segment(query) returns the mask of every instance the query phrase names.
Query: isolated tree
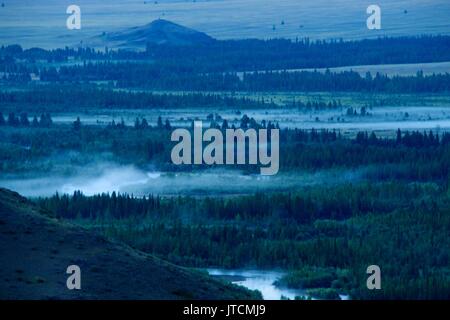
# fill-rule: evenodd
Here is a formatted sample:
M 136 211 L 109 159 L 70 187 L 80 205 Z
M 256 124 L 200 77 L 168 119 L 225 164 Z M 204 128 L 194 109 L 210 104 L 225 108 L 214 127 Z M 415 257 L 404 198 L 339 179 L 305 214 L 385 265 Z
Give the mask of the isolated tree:
M 39 120 L 40 126 L 45 127 L 49 127 L 51 126 L 53 122 L 49 113 L 43 113 L 45 114 L 41 114 L 40 121 Z
M 249 117 L 245 114 L 244 114 L 241 120 L 240 124 L 240 128 L 245 129 L 249 128 L 248 127 L 249 121 L 250 121 Z
M 372 132 L 370 136 L 369 141 L 371 144 L 376 144 L 378 140 L 376 136 L 375 132 Z
M 367 114 L 367 112 L 366 107 L 362 107 L 360 111 L 360 115 L 362 116 L 366 116 Z
M 13 126 L 17 126 L 19 123 L 19 121 L 16 116 L 14 112 L 10 112 L 8 116 L 8 125 Z
M 135 129 L 139 129 L 140 127 L 140 123 L 139 118 L 136 118 L 135 120 L 134 127 Z
M 39 126 L 39 122 L 37 117 L 35 114 L 32 121 L 32 125 L 33 127 L 37 127 Z
M 224 121 L 223 119 L 222 126 L 222 130 L 225 130 L 229 128 L 228 123 L 229 122 L 225 119 Z
M 402 140 L 402 134 L 400 129 L 398 129 L 396 135 L 396 142 L 397 144 L 401 144 Z
M 20 125 L 25 126 L 29 126 L 29 121 L 27 113 L 24 113 L 24 112 L 20 114 Z
M 168 119 L 166 119 L 164 127 L 166 128 L 164 129 L 170 130 L 171 129 L 171 125 Z
M 77 117 L 76 121 L 73 122 L 73 128 L 76 132 L 77 131 L 81 129 L 81 122 L 80 117 Z
M 149 127 L 147 120 L 144 118 L 143 117 L 141 124 L 141 128 L 145 129 Z
M 163 126 L 163 124 L 161 116 L 159 116 L 157 122 L 157 126 L 158 128 L 162 128 Z

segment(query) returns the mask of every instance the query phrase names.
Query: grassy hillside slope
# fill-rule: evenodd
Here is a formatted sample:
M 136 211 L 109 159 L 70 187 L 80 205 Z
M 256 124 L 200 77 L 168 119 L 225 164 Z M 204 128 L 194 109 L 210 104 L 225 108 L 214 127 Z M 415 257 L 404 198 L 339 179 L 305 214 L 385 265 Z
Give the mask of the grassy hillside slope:
M 14 192 L 0 188 L 0 299 L 252 299 L 261 297 L 258 293 L 251 292 L 243 288 L 221 282 L 199 272 L 179 267 L 133 249 L 123 244 L 111 242 L 80 227 L 59 221 L 52 217 L 51 213 L 40 210 L 25 198 Z M 66 268 L 73 263 L 81 268 L 81 290 L 68 290 L 66 286 L 67 277 Z

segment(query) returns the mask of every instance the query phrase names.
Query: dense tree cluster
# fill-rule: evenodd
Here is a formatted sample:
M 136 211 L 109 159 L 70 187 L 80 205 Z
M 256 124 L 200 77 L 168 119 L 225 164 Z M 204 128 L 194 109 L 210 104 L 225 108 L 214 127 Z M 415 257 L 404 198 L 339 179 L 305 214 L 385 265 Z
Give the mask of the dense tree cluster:
M 280 129 L 280 172 L 288 172 L 295 170 L 317 170 L 337 168 L 365 168 L 364 176 L 371 179 L 384 180 L 393 179 L 427 181 L 445 181 L 450 174 L 450 134 L 446 133 L 398 131 L 395 137 L 379 137 L 374 133 L 360 132 L 352 139 L 345 138 L 337 130 L 316 130 L 288 129 Z M 39 122 L 36 117 L 30 125 L 21 125 L 20 118 L 13 116 L 6 120 L 0 121 L 0 126 L 8 124 L 16 130 L 2 133 L 2 166 L 1 171 L 36 170 L 28 164 L 25 169 L 22 164 L 36 161 L 51 154 L 71 150 L 79 152 L 87 158 L 92 151 L 107 152 L 113 155 L 115 161 L 129 163 L 139 166 L 153 165 L 161 170 L 170 171 L 188 171 L 208 168 L 207 165 L 187 166 L 174 166 L 170 159 L 170 152 L 175 143 L 170 143 L 171 124 L 168 119 L 159 118 L 156 124 L 150 123 L 144 118 L 136 118 L 134 125 L 126 125 L 123 120 L 117 122 L 113 121 L 105 126 L 84 126 L 81 121 L 76 120 L 71 126 L 51 126 L 51 116 L 43 114 Z M 221 130 L 231 127 L 276 129 L 278 124 L 264 121 L 258 122 L 244 114 L 237 125 L 230 125 L 224 120 L 220 122 L 212 121 L 211 125 Z M 260 171 L 257 165 L 238 165 L 234 168 L 250 173 Z
M 436 74 L 425 76 L 420 72 L 413 76 L 399 76 L 391 77 L 377 73 L 373 76 L 369 73 L 363 76 L 353 71 L 334 72 L 302 71 L 265 71 L 244 73 L 241 78 L 236 72 L 220 73 L 199 73 L 195 70 L 185 71 L 168 70 L 158 65 L 125 63 L 99 62 L 101 63 L 88 63 L 84 65 L 44 69 L 40 72 L 41 80 L 59 83 L 68 82 L 72 83 L 92 81 L 105 81 L 113 83 L 120 88 L 144 88 L 158 90 L 228 91 L 339 91 L 362 92 L 450 92 L 450 74 Z
M 347 184 L 325 188 L 321 187 L 309 188 L 292 193 L 263 194 L 226 198 L 200 198 L 182 197 L 160 198 L 151 195 L 144 198 L 134 198 L 126 195 L 104 194 L 88 198 L 77 192 L 72 196 L 60 195 L 38 201 L 43 208 L 57 212 L 62 217 L 84 221 L 112 238 L 124 241 L 140 249 L 165 258 L 179 264 L 192 266 L 251 267 L 271 268 L 280 267 L 295 269 L 310 266 L 320 271 L 313 273 L 317 278 L 325 268 L 347 269 L 347 276 L 351 281 L 336 287 L 356 298 L 448 298 L 450 280 L 447 271 L 449 260 L 449 238 L 450 222 L 448 213 L 450 206 L 447 188 L 390 182 L 378 184 Z M 369 292 L 365 287 L 365 268 L 375 262 L 383 268 L 383 291 Z
M 119 88 L 148 88 L 158 90 L 238 91 L 342 91 L 373 92 L 435 92 L 450 91 L 450 74 L 425 76 L 420 72 L 414 77 L 389 77 L 378 74 L 362 76 L 358 73 L 349 71 L 342 73 L 294 71 L 303 68 L 327 68 L 343 66 L 378 64 L 436 62 L 450 60 L 449 36 L 425 36 L 413 38 L 382 38 L 373 40 L 353 41 L 311 41 L 304 39 L 295 41 L 285 40 L 257 40 L 217 41 L 205 46 L 184 46 L 149 45 L 146 52 L 131 52 L 108 50 L 100 52 L 89 48 L 45 50 L 36 48 L 24 50 L 19 46 L 0 47 L 0 63 L 1 81 L 11 84 L 27 84 L 35 78 L 43 82 L 71 83 L 86 82 L 103 82 Z
M 368 292 L 363 281 L 352 281 L 336 287 L 356 298 L 448 298 L 448 243 L 450 199 L 449 183 L 450 153 L 450 137 L 448 133 L 398 131 L 393 137 L 380 137 L 373 133 L 361 132 L 349 140 L 333 130 L 316 130 L 282 129 L 281 134 L 282 144 L 281 171 L 286 173 L 302 169 L 313 171 L 327 168 L 356 170 L 361 167 L 374 168 L 366 174 L 367 183 L 357 179 L 352 183 L 306 187 L 292 192 L 264 193 L 242 196 L 220 197 L 161 197 L 154 195 L 138 198 L 131 195 L 112 193 L 88 197 L 79 192 L 69 195 L 58 195 L 37 200 L 44 208 L 53 211 L 60 217 L 75 220 L 92 227 L 108 236 L 179 264 L 191 266 L 254 267 L 268 268 L 281 267 L 296 270 L 309 265 L 320 276 L 323 270 L 347 270 L 351 279 L 366 279 L 365 268 L 376 261 L 383 269 L 383 290 L 379 292 Z M 169 162 L 170 145 L 166 143 L 170 130 L 166 130 L 166 121 L 161 116 L 154 127 L 142 125 L 144 120 L 138 118 L 138 125 L 112 124 L 104 127 L 84 125 L 78 119 L 71 125 L 54 125 L 48 128 L 28 126 L 8 126 L 1 130 L 0 158 L 3 172 L 23 171 L 56 153 L 71 150 L 87 155 L 108 151 L 116 156 L 115 161 L 139 165 L 153 163 L 161 167 Z M 274 127 L 270 124 L 257 123 L 244 115 L 241 120 L 242 125 Z M 49 169 L 47 160 L 44 168 L 32 167 L 34 173 Z M 9 119 L 21 119 L 12 115 Z
M 55 62 L 103 60 L 121 61 L 125 60 L 146 61 L 152 61 L 167 68 L 175 69 L 179 72 L 187 68 L 196 69 L 201 72 L 245 71 L 306 68 L 322 68 L 355 65 L 410 63 L 449 61 L 450 57 L 449 36 L 422 36 L 417 37 L 382 38 L 370 40 L 351 41 L 335 40 L 319 40 L 313 41 L 306 38 L 292 41 L 284 39 L 260 40 L 254 39 L 222 41 L 216 41 L 207 45 L 189 46 L 148 45 L 146 52 L 138 52 L 119 50 L 95 50 L 91 48 L 66 48 L 50 50 L 35 48 L 24 50 L 18 45 L 0 47 L 0 69 L 15 59 L 19 60 Z
M 70 86 L 49 86 L 41 88 L 36 88 L 28 90 L 14 91 L 0 91 L 0 105 L 12 107 L 23 110 L 51 110 L 52 112 L 69 110 L 84 110 L 88 108 L 109 109 L 154 109 L 177 108 L 266 108 L 277 106 L 271 101 L 267 101 L 263 99 L 254 99 L 246 97 L 234 97 L 226 95 L 203 93 L 184 93 L 176 94 L 124 91 L 117 91 L 109 89 L 100 89 L 90 86 L 82 86 L 78 87 Z
M 26 127 L 30 126 L 37 127 L 50 127 L 53 122 L 50 113 L 42 113 L 39 118 L 35 115 L 31 122 L 28 115 L 26 112 L 21 112 L 18 117 L 14 112 L 10 112 L 7 117 L 7 119 L 5 119 L 2 112 L 0 110 L 0 126 L 4 125 L 8 125 L 14 127 Z

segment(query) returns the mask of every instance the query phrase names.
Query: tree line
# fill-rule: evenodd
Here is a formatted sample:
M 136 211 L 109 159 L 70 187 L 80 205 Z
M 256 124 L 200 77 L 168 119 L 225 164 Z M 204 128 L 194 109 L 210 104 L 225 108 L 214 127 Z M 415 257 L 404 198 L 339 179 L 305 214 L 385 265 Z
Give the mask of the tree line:
M 377 73 L 373 76 L 369 73 L 363 76 L 353 71 L 334 72 L 302 71 L 269 71 L 244 73 L 242 77 L 235 72 L 223 73 L 199 73 L 195 70 L 181 71 L 172 71 L 156 65 L 145 65 L 127 62 L 123 63 L 101 62 L 75 66 L 64 66 L 57 69 L 53 67 L 44 68 L 40 70 L 40 76 L 42 81 L 57 83 L 79 83 L 97 81 L 106 81 L 117 88 L 141 88 L 157 90 L 221 91 L 313 91 L 380 92 L 404 92 L 409 93 L 432 92 L 450 92 L 450 74 L 434 74 L 425 76 L 420 71 L 414 76 L 397 76 L 391 77 Z
M 244 73 L 241 78 L 236 72 L 218 73 L 200 73 L 196 70 L 175 71 L 156 65 L 145 65 L 128 62 L 123 63 L 100 62 L 73 66 L 64 66 L 59 68 L 49 67 L 40 70 L 41 80 L 56 83 L 78 83 L 94 81 L 106 81 L 119 88 L 143 88 L 157 90 L 221 91 L 309 91 L 313 92 L 326 91 L 365 92 L 404 92 L 409 93 L 432 92 L 450 92 L 450 74 L 434 74 L 425 76 L 421 71 L 414 76 L 397 76 L 391 77 L 377 73 L 373 75 L 369 73 L 362 75 L 354 71 L 332 72 L 328 70 L 324 72 L 312 71 L 265 71 Z
M 187 46 L 181 46 L 148 44 L 146 50 L 142 52 L 135 52 L 128 50 L 113 50 L 106 48 L 102 50 L 96 50 L 92 48 L 63 48 L 48 50 L 39 48 L 23 49 L 20 45 L 4 46 L 0 47 L 0 69 L 16 60 L 57 62 L 100 60 L 120 61 L 125 60 L 151 61 L 166 68 L 181 70 L 185 68 L 196 69 L 200 72 L 275 70 L 303 68 L 323 68 L 358 65 L 412 63 L 450 61 L 450 36 L 435 36 L 399 37 L 394 38 L 388 37 L 350 41 L 345 41 L 341 39 L 323 40 L 312 40 L 305 38 L 292 40 L 286 39 L 274 39 L 264 40 L 252 39 L 215 41 L 205 45 Z
M 230 108 L 266 108 L 279 106 L 272 101 L 262 98 L 250 98 L 245 96 L 239 97 L 209 93 L 182 93 L 178 94 L 156 93 L 140 91 L 127 91 L 97 88 L 92 86 L 54 86 L 50 85 L 42 88 L 33 88 L 28 90 L 12 91 L 0 91 L 0 105 L 19 107 L 20 109 L 57 111 L 70 109 L 73 110 L 83 110 L 87 108 L 110 109 L 145 109 L 186 108 L 219 108 L 223 107 Z

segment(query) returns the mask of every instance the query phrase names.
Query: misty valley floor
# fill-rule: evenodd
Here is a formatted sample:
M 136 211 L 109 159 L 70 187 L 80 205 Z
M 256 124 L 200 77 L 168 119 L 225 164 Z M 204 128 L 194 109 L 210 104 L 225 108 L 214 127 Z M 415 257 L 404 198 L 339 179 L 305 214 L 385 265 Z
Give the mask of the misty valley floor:
M 281 274 L 269 284 L 259 287 L 270 298 L 273 291 L 290 298 L 339 299 L 418 298 L 445 297 L 448 291 L 448 240 L 450 199 L 448 188 L 449 140 L 444 129 L 421 132 L 389 131 L 370 136 L 355 129 L 353 134 L 339 135 L 337 131 L 294 129 L 282 129 L 281 173 L 272 177 L 261 177 L 254 168 L 188 168 L 182 172 L 166 164 L 171 145 L 163 146 L 171 130 L 159 127 L 138 128 L 130 124 L 119 127 L 101 124 L 82 124 L 80 128 L 56 121 L 49 127 L 0 126 L 6 158 L 3 162 L 4 178 L 1 185 L 28 195 L 41 208 L 66 222 L 80 225 L 91 232 L 179 265 L 193 268 L 249 269 L 263 270 L 282 269 Z M 62 237 L 53 246 L 33 237 L 41 233 L 31 224 L 23 234 L 30 234 L 30 243 L 23 243 L 23 250 L 31 250 L 30 259 L 43 259 L 43 263 L 64 257 L 62 263 L 85 263 L 72 257 L 72 253 L 89 254 L 88 246 L 80 242 L 75 249 Z M 42 283 L 53 282 L 63 285 L 64 273 L 58 278 L 43 276 L 47 273 L 57 274 L 58 270 L 37 269 L 33 271 L 26 269 L 24 264 L 15 266 L 11 264 L 4 274 L 13 274 L 19 285 L 12 283 L 17 295 L 40 297 L 43 292 L 34 290 Z M 384 291 L 379 293 L 369 292 L 365 289 L 365 268 L 375 262 L 383 267 Z M 145 293 L 138 296 L 105 288 L 89 297 L 158 298 L 176 297 L 164 292 Z M 5 243 L 12 242 L 19 251 L 19 233 L 4 229 Z M 65 293 L 51 292 L 49 288 L 44 298 L 72 298 Z M 94 260 L 93 279 L 100 278 L 102 261 Z M 253 289 L 259 288 L 249 280 L 237 282 Z M 442 111 L 432 109 L 438 116 L 447 110 L 441 105 Z M 31 143 L 30 149 L 15 146 Z M 425 112 L 432 107 L 418 108 L 419 112 Z M 122 266 L 129 271 L 133 262 Z M 182 291 L 181 298 L 192 294 Z M 2 212 L 9 220 L 8 210 Z M 162 279 L 159 275 L 151 281 Z

